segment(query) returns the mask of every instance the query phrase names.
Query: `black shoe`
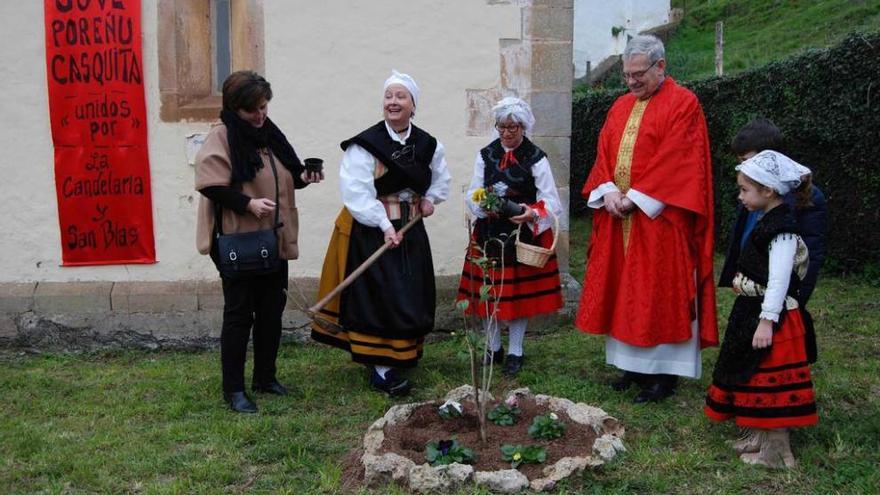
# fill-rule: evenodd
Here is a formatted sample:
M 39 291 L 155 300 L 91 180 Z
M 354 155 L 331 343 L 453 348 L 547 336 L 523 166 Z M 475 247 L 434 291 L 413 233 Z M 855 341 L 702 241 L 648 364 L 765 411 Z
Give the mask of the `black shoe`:
M 524 356 L 519 356 L 511 354 L 508 354 L 505 359 L 505 364 L 502 373 L 508 376 L 513 376 L 519 373 L 523 366 Z
M 264 393 L 276 395 L 281 396 L 285 396 L 289 394 L 288 389 L 276 380 L 272 381 L 267 383 L 260 383 L 254 382 L 252 386 L 253 392 L 258 393 Z
M 631 386 L 635 384 L 639 384 L 643 381 L 642 378 L 643 378 L 641 374 L 636 373 L 628 371 L 624 371 L 622 375 L 616 380 L 611 383 L 611 388 L 616 391 L 621 392 L 627 390 Z
M 257 413 L 258 411 L 256 404 L 247 396 L 245 392 L 239 391 L 240 392 L 224 393 L 224 399 L 233 411 L 241 413 Z
M 504 361 L 504 350 L 503 345 L 499 350 L 495 351 L 489 351 L 487 350 L 483 357 L 483 361 L 482 364 L 487 367 L 490 363 L 490 359 L 494 366 L 500 366 Z
M 641 391 L 634 399 L 634 403 L 660 402 L 662 400 L 674 394 L 675 389 L 663 383 L 655 382 Z
M 374 368 L 373 369 L 370 378 L 370 385 L 375 389 L 386 393 L 391 397 L 405 396 L 411 391 L 411 385 L 407 380 L 398 376 L 395 370 L 391 370 L 387 371 L 383 379 Z

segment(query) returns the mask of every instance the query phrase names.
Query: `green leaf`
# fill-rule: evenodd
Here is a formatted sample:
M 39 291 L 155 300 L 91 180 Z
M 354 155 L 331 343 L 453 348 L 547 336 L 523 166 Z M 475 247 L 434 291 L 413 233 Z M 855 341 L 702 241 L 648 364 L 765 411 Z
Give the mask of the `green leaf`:
M 456 306 L 459 311 L 465 312 L 469 308 L 470 302 L 468 299 L 463 299 L 456 302 Z

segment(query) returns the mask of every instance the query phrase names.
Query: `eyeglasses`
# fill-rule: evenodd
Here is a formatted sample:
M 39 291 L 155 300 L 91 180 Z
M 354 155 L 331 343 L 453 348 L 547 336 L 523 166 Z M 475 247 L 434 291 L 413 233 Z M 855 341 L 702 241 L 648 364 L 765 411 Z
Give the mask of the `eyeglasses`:
M 501 134 L 506 133 L 504 132 L 514 133 L 518 132 L 522 126 L 519 124 L 514 124 L 504 125 L 496 124 L 495 127 L 497 131 Z
M 655 66 L 660 59 L 658 59 L 649 65 L 645 70 L 628 73 L 626 72 L 622 72 L 621 75 L 624 81 L 627 81 L 628 79 L 641 80 L 646 75 L 649 70 Z
M 414 146 L 410 145 L 407 145 L 402 148 L 396 151 L 391 154 L 391 159 L 395 161 L 402 159 L 409 161 L 412 161 L 414 158 Z

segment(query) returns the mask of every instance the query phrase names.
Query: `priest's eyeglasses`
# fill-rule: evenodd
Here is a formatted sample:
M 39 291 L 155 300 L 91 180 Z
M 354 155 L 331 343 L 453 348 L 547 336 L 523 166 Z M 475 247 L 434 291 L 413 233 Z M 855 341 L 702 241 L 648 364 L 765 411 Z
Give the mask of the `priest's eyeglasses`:
M 660 59 L 658 59 L 649 65 L 645 70 L 628 73 L 626 72 L 622 72 L 621 75 L 624 81 L 627 81 L 628 79 L 639 80 L 643 79 L 649 70 L 655 66 Z
M 512 133 L 516 133 L 521 128 L 521 124 L 510 124 L 506 125 L 496 124 L 495 127 L 499 134 L 504 134 L 505 132 Z

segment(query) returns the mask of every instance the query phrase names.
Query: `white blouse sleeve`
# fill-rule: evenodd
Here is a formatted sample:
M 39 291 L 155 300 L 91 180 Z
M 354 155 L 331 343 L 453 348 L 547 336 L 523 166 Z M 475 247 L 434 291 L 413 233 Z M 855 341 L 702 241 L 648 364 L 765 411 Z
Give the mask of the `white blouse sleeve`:
M 654 219 L 661 214 L 664 208 L 665 208 L 666 204 L 641 192 L 631 188 L 626 195 L 630 200 L 650 218 Z
M 602 184 L 601 184 L 595 189 L 591 191 L 588 200 L 588 207 L 595 209 L 604 208 L 604 195 L 610 192 L 619 191 L 619 188 L 612 182 L 607 182 Z
M 340 185 L 343 202 L 355 220 L 364 225 L 371 227 L 377 227 L 383 231 L 392 226 L 384 207 L 377 197 L 373 175 L 375 171 L 376 161 L 372 155 L 359 145 L 351 144 L 345 151 L 340 168 Z
M 770 243 L 769 250 L 769 268 L 768 281 L 761 308 L 760 318 L 777 322 L 783 307 L 788 289 L 798 243 L 796 235 L 786 233 L 777 235 Z
M 430 166 L 432 173 L 431 184 L 424 197 L 436 205 L 448 199 L 451 177 L 445 157 L 445 147 L 438 141 Z
M 485 164 L 480 153 L 478 152 L 476 157 L 471 181 L 468 187 L 465 198 L 465 202 L 472 217 L 475 218 L 484 218 L 487 216 L 485 211 L 480 206 L 473 202 L 472 198 L 475 190 L 483 186 Z
M 532 172 L 537 189 L 537 201 L 543 200 L 545 205 L 546 209 L 551 211 L 560 219 L 563 213 L 561 202 L 549 162 L 546 156 L 532 166 Z M 538 220 L 538 234 L 542 233 L 554 225 L 553 218 L 549 215 Z M 529 225 L 533 226 L 532 221 Z

